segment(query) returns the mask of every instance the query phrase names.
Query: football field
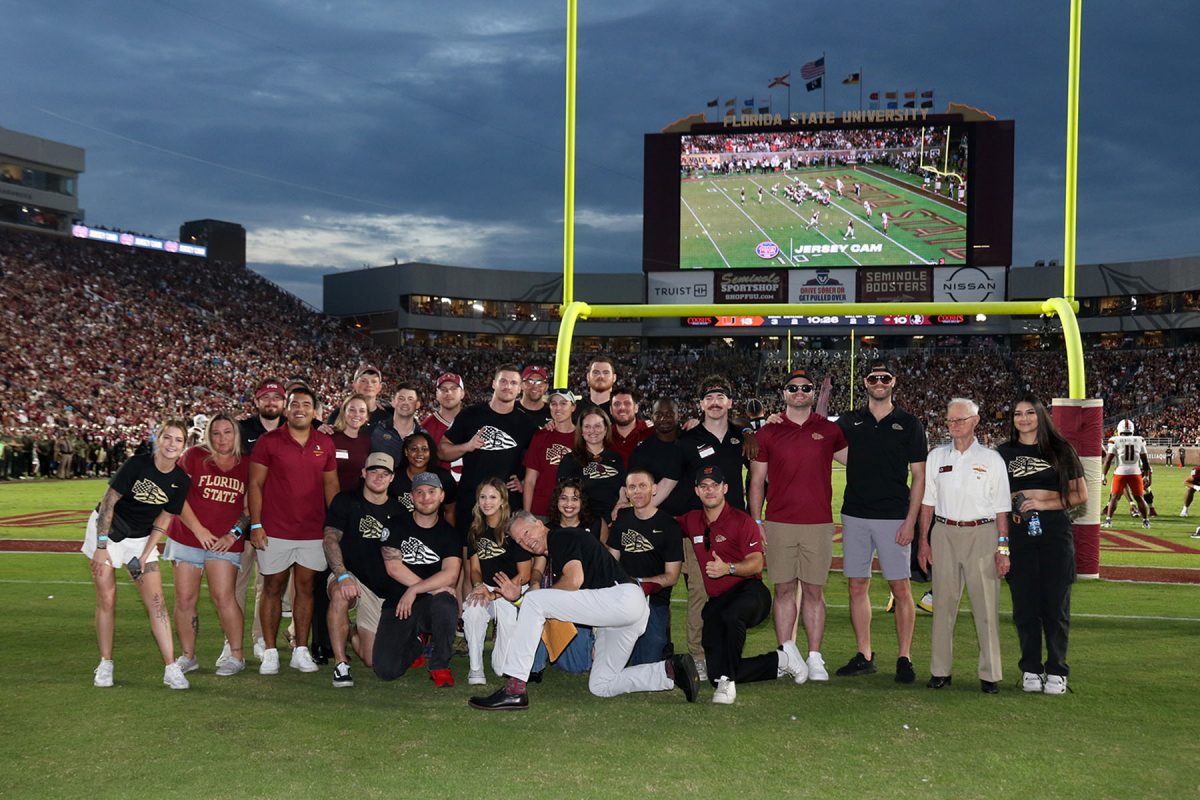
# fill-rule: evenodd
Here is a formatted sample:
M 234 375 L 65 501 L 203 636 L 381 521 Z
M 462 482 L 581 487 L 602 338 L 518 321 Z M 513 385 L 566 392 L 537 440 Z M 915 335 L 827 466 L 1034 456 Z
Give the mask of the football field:
M 680 221 L 680 268 L 838 267 L 929 264 L 944 258 L 947 264 L 963 264 L 966 250 L 966 207 L 941 201 L 912 183 L 913 178 L 885 167 L 847 167 L 808 168 L 782 173 L 752 173 L 682 180 L 681 184 Z M 827 207 L 810 198 L 797 205 L 784 194 L 784 187 L 800 179 L 816 190 L 818 178 L 832 191 L 832 202 Z M 885 210 L 891 219 L 887 233 L 883 231 L 882 214 Z M 843 197 L 834 191 L 838 178 L 843 182 Z M 848 221 L 854 220 L 854 236 L 847 236 Z M 812 212 L 819 211 L 819 222 L 811 226 Z M 871 218 L 867 217 L 864 200 L 872 204 Z M 855 198 L 853 184 L 861 186 L 861 197 Z M 768 241 L 779 249 L 759 246 Z

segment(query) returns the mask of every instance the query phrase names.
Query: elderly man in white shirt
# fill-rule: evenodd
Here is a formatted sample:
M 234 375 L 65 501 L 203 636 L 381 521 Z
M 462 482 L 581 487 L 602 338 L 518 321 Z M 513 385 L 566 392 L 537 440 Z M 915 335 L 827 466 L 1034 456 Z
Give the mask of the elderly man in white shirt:
M 979 421 L 979 406 L 969 399 L 955 398 L 948 403 L 946 421 L 953 442 L 930 451 L 926 467 L 926 481 L 920 516 L 918 560 L 924 570 L 933 564 L 933 591 L 938 600 L 934 607 L 930 688 L 940 689 L 951 684 L 953 656 L 953 633 L 964 585 L 968 591 L 980 647 L 979 674 L 982 692 L 995 695 L 1002 677 L 998 612 L 999 579 L 1009 571 L 1008 514 L 1012 508 L 1006 469 L 1001 455 L 979 443 L 973 435 Z

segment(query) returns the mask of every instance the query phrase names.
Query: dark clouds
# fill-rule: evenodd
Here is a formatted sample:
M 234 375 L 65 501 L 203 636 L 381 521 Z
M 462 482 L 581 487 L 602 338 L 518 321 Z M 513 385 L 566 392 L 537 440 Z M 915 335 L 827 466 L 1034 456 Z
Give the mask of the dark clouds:
M 166 2 L 22 4 L 1 0 L 0 50 L 19 78 L 0 87 L 6 127 L 79 145 L 89 152 L 80 198 L 93 222 L 170 235 L 186 218 L 211 217 L 241 221 L 250 233 L 249 256 L 270 277 L 318 304 L 320 272 L 401 258 L 484 266 L 556 269 L 561 263 L 564 2 L 496 3 L 468 0 L 435 10 L 395 2 Z M 813 5 L 695 1 L 580 4 L 578 92 L 577 266 L 591 270 L 639 270 L 642 135 L 697 110 L 713 97 L 765 97 L 767 79 L 826 52 L 829 110 L 857 107 L 858 90 L 839 83 L 847 73 L 863 71 L 865 92 L 935 88 L 938 107 L 954 99 L 1018 121 L 1014 254 L 1017 263 L 1062 256 L 1067 4 L 862 3 Z M 1176 195 L 1200 177 L 1189 139 L 1198 117 L 1186 75 L 1198 13 L 1188 2 L 1164 2 L 1135 14 L 1127 4 L 1091 3 L 1085 8 L 1080 163 L 1079 260 L 1112 261 L 1196 253 L 1196 211 Z M 817 110 L 821 98 L 794 81 L 792 110 Z M 786 94 L 775 90 L 775 109 L 783 110 Z

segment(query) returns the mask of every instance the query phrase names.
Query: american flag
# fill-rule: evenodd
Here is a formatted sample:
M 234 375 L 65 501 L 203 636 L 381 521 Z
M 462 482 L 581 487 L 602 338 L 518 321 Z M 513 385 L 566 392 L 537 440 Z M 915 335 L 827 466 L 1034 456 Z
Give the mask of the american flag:
M 801 67 L 801 77 L 805 80 L 809 80 L 825 75 L 825 58 L 822 57 L 814 61 L 806 63 Z

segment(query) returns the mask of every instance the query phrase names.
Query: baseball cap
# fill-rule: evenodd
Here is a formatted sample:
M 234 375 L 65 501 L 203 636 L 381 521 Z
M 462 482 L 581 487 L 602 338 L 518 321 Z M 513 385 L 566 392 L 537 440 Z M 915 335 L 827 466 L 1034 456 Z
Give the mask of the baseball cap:
M 255 400 L 265 395 L 273 393 L 277 394 L 281 397 L 285 397 L 285 391 L 283 386 L 276 381 L 271 380 L 263 383 L 259 386 L 255 392 Z
M 381 467 L 386 469 L 390 472 L 394 472 L 394 459 L 390 454 L 383 452 L 374 452 L 369 455 L 365 463 L 365 469 L 370 470 L 374 468 Z
M 439 489 L 443 488 L 441 481 L 436 474 L 429 472 L 420 472 L 412 479 L 412 488 L 414 491 L 418 488 L 424 486 L 431 486 Z
M 896 373 L 891 367 L 887 361 L 880 359 L 870 361 L 866 374 L 881 373 L 885 373 L 894 377 L 895 377 Z
M 527 380 L 532 377 L 538 377 L 544 381 L 548 381 L 548 372 L 543 366 L 531 365 L 525 367 L 522 371 L 521 376 L 522 380 Z
M 805 369 L 802 368 L 791 371 L 784 382 L 785 386 L 795 379 L 803 379 L 809 381 L 810 383 L 814 382 Z
M 448 382 L 453 384 L 465 390 L 465 386 L 462 377 L 457 374 L 448 372 L 439 376 L 435 382 L 435 387 Z
M 703 466 L 695 473 L 694 484 L 698 485 L 706 480 L 710 480 L 716 483 L 727 483 L 722 471 L 719 466 Z
M 559 396 L 573 404 L 578 402 L 578 397 L 568 388 L 556 388 L 550 390 L 549 395 L 550 399 L 556 396 Z
M 360 367 L 358 369 L 354 374 L 354 380 L 356 380 L 365 374 L 372 374 L 381 377 L 381 373 L 375 366 L 367 364 Z

